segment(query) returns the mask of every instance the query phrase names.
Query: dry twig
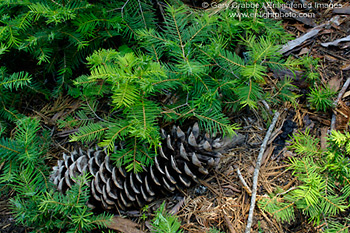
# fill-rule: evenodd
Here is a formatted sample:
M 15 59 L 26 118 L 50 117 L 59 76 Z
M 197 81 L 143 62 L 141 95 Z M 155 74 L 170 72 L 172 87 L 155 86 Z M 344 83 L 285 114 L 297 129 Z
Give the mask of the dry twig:
M 334 104 L 334 109 L 336 108 L 340 100 L 349 86 L 350 84 L 350 78 L 348 78 L 344 84 L 338 95 L 337 99 L 334 101 L 333 106 Z M 331 124 L 331 131 L 335 129 L 336 120 L 336 116 L 334 112 L 332 115 Z
M 350 84 L 350 78 L 348 78 L 344 84 L 342 88 L 339 93 L 337 98 L 334 102 L 335 108 L 338 104 L 338 103 L 342 97 L 349 86 Z
M 322 24 L 322 25 L 316 27 L 311 29 L 311 30 L 298 38 L 294 40 L 289 41 L 287 44 L 285 44 L 279 52 L 282 54 L 286 53 L 295 48 L 299 46 L 307 40 L 317 35 L 322 30 L 325 25 L 326 24 Z
M 237 165 L 233 166 L 235 167 L 237 174 L 240 180 L 243 185 L 243 187 L 245 190 L 249 195 L 250 196 L 252 195 L 252 191 L 251 190 L 245 181 L 242 175 L 238 166 Z
M 224 213 L 224 219 L 226 224 L 229 229 L 230 233 L 235 233 L 234 227 L 233 227 L 231 222 L 228 216 Z
M 257 191 L 257 185 L 259 172 L 262 158 L 268 141 L 278 119 L 280 114 L 279 112 L 276 112 L 266 135 L 262 144 L 260 148 L 260 151 L 257 160 L 256 165 L 253 176 L 253 183 L 252 192 L 251 203 L 250 207 L 249 212 L 245 233 L 250 233 L 251 228 L 253 220 L 253 215 L 255 206 Z

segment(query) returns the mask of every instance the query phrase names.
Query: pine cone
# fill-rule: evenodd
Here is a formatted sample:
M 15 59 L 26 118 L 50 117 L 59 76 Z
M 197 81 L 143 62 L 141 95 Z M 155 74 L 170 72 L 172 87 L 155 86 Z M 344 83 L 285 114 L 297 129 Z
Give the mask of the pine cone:
M 98 147 L 85 151 L 80 148 L 79 151 L 74 151 L 69 155 L 63 154 L 63 160 L 58 160 L 58 165 L 53 168 L 53 172 L 51 178 L 59 191 L 64 192 L 74 184 L 74 177 L 87 172 L 91 174 L 92 178 L 87 185 L 91 188 L 91 198 L 90 203 L 101 202 L 104 209 L 111 209 L 116 208 L 124 210 L 130 207 L 134 207 L 139 208 L 152 201 L 159 195 L 173 193 L 176 189 L 180 190 L 186 187 L 190 187 L 193 182 L 198 182 L 197 178 L 209 174 L 209 169 L 217 165 L 222 155 L 219 151 L 225 147 L 226 148 L 228 143 L 220 137 L 212 137 L 208 134 L 200 133 L 197 122 L 184 133 L 179 127 L 174 126 L 170 134 L 166 134 L 164 130 L 161 131 L 163 142 L 159 150 L 158 156 L 154 160 L 154 164 L 140 173 L 126 172 L 123 168 L 114 166 L 107 155 L 106 151 Z

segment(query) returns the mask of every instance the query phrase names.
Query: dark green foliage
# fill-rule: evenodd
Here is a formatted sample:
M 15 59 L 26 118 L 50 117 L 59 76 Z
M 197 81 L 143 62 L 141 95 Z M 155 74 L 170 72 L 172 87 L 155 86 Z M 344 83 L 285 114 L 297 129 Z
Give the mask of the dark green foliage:
M 158 20 L 156 15 L 157 13 L 157 7 L 160 7 L 160 3 L 158 2 L 134 0 L 127 1 L 123 1 L 120 8 L 120 12 L 123 23 L 126 25 L 125 30 L 123 34 L 130 42 L 134 39 L 136 35 L 135 32 L 140 29 L 156 29 Z
M 183 230 L 179 228 L 181 227 L 181 223 L 177 218 L 177 217 L 170 214 L 165 211 L 165 203 L 163 202 L 162 204 L 156 212 L 156 215 L 152 221 L 152 224 L 153 228 L 150 232 L 157 233 L 179 233 L 183 232 Z
M 0 69 L 0 120 L 3 119 L 12 122 L 16 121 L 19 118 L 17 117 L 18 111 L 14 107 L 19 100 L 20 100 L 20 96 L 15 93 L 18 89 L 22 89 L 24 87 L 28 87 L 31 81 L 31 78 L 29 74 L 25 72 L 21 72 L 10 74 L 7 73 L 6 67 L 2 66 Z M 1 126 L 1 121 L 0 124 Z
M 45 183 L 45 180 L 48 175 L 48 169 L 45 165 L 45 156 L 47 151 L 48 141 L 44 138 L 48 138 L 47 132 L 43 132 L 43 137 L 38 137 L 37 133 L 40 129 L 39 120 L 28 118 L 23 118 L 18 120 L 16 130 L 13 139 L 2 137 L 0 140 L 0 161 L 5 162 L 0 178 L 0 183 L 11 183 L 15 181 L 21 173 L 27 173 L 28 175 L 32 175 L 33 171 L 36 170 L 35 176 L 35 180 L 37 180 L 41 183 Z
M 19 1 L 5 0 L 0 2 L 0 12 L 2 16 L 0 20 L 0 37 L 1 51 L 5 57 L 12 53 L 23 53 L 34 59 L 37 63 L 34 72 L 43 74 L 42 77 L 36 75 L 43 83 L 45 76 L 54 75 L 56 82 L 54 89 L 57 95 L 65 83 L 65 82 L 71 78 L 74 72 L 83 63 L 86 56 L 102 46 L 106 45 L 113 46 L 114 42 L 113 39 L 120 34 L 123 25 L 120 12 L 113 10 L 117 7 L 115 3 L 99 2 L 92 4 L 85 0 L 81 1 L 47 1 L 39 0 L 31 1 L 27 0 Z M 10 62 L 22 63 L 25 66 L 34 66 L 34 61 L 21 60 L 20 56 Z
M 0 139 L 0 162 L 4 162 L 0 179 L 0 184 L 8 187 L 6 191 L 9 187 L 15 191 L 15 196 L 10 200 L 14 215 L 17 222 L 31 228 L 34 232 L 54 232 L 62 230 L 69 232 L 85 232 L 94 228 L 105 226 L 108 221 L 109 216 L 105 214 L 99 215 L 93 215 L 93 212 L 88 208 L 86 204 L 89 197 L 89 190 L 85 183 L 88 177 L 78 177 L 76 183 L 65 195 L 61 193 L 56 192 L 49 181 L 49 169 L 45 163 L 47 156 L 47 152 L 49 141 L 48 132 L 42 131 L 38 119 L 26 118 L 18 120 L 13 138 L 6 138 L 4 137 Z
M 75 184 L 64 194 L 57 192 L 52 188 L 49 188 L 42 183 L 32 177 L 35 172 L 31 173 L 33 174 L 22 173 L 16 183 L 12 187 L 19 193 L 11 201 L 17 222 L 33 229 L 36 231 L 45 232 L 59 231 L 72 232 L 86 232 L 98 227 L 105 227 L 112 216 L 105 214 L 95 215 L 87 205 L 90 191 L 88 186 L 86 186 L 87 175 L 78 177 Z
M 292 107 L 296 108 L 298 104 L 297 99 L 302 95 L 298 95 L 293 92 L 297 88 L 293 85 L 292 84 L 293 80 L 289 78 L 284 78 L 284 79 L 276 83 L 276 91 L 273 91 L 274 95 L 273 93 L 272 97 L 270 93 L 265 93 L 264 98 L 269 101 L 276 104 L 285 102 L 289 102 L 294 106 Z M 273 89 L 275 88 L 274 86 Z
M 301 183 L 297 188 L 288 190 L 277 190 L 277 195 L 262 199 L 259 203 L 260 207 L 274 216 L 277 220 L 289 222 L 294 220 L 296 208 L 308 217 L 311 222 L 318 225 L 325 224 L 324 232 L 343 232 L 349 226 L 348 219 L 340 222 L 335 217 L 341 212 L 346 211 L 349 207 L 348 198 L 350 194 L 350 181 L 349 183 L 350 166 L 348 162 L 348 158 L 350 150 L 350 135 L 348 132 L 344 133 L 333 131 L 328 138 L 328 145 L 326 150 L 320 150 L 318 144 L 318 140 L 310 136 L 308 131 L 304 133 L 295 134 L 290 146 L 299 154 L 305 157 L 292 159 L 290 168 Z
M 220 16 L 210 16 L 204 13 L 190 14 L 189 10 L 184 6 L 177 8 L 168 6 L 165 16 L 164 34 L 154 30 L 140 30 L 138 34 L 143 46 L 153 58 L 162 63 L 163 60 L 169 61 L 166 66 L 169 70 L 169 76 L 185 81 L 182 85 L 185 92 L 182 96 L 187 96 L 186 92 L 191 91 L 187 102 L 183 101 L 187 106 L 185 112 L 191 111 L 195 114 L 206 115 L 209 106 L 211 112 L 220 113 L 223 108 L 232 107 L 232 103 L 240 103 L 240 107 L 248 106 L 256 109 L 258 100 L 263 98 L 261 84 L 265 82 L 264 78 L 268 68 L 279 69 L 292 66 L 298 64 L 290 60 L 284 62 L 278 52 L 279 47 L 276 43 L 275 36 L 265 35 L 258 38 L 254 35 L 245 35 L 243 39 L 239 31 L 233 32 L 229 35 L 221 33 L 227 16 L 224 11 Z M 234 47 L 227 42 L 234 39 L 242 41 L 241 46 L 246 49 L 244 59 L 233 52 Z M 216 118 L 212 121 L 221 121 L 224 119 Z M 232 100 L 225 103 L 223 99 Z

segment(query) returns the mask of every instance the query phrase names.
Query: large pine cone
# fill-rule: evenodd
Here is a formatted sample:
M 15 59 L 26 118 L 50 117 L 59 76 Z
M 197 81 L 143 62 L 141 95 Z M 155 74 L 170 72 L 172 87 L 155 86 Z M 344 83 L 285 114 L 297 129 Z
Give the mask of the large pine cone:
M 63 160 L 58 160 L 58 165 L 53 168 L 53 172 L 51 178 L 59 191 L 63 192 L 72 186 L 75 182 L 73 178 L 86 172 L 91 174 L 92 178 L 87 185 L 91 188 L 91 203 L 101 202 L 104 209 L 111 209 L 116 208 L 124 210 L 130 207 L 142 207 L 143 205 L 152 201 L 158 196 L 162 194 L 173 193 L 176 189 L 180 189 L 191 186 L 192 182 L 197 182 L 197 178 L 209 174 L 209 169 L 217 165 L 220 160 L 222 150 L 233 146 L 232 141 L 224 140 L 220 137 L 212 137 L 205 133 L 200 133 L 197 122 L 184 133 L 179 127 L 174 126 L 170 134 L 166 134 L 162 129 L 163 144 L 159 148 L 159 154 L 154 160 L 154 164 L 141 173 L 126 172 L 123 168 L 114 166 L 107 155 L 106 151 L 98 147 L 93 149 L 74 151 L 69 155 L 63 154 Z

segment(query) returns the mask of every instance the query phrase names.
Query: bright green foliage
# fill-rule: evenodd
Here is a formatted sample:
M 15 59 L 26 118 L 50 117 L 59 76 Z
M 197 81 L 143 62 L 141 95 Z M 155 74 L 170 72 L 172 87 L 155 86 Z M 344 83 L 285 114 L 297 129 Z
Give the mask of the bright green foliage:
M 151 11 L 149 6 L 141 4 L 137 9 L 145 7 L 145 11 L 137 10 L 135 14 L 138 19 L 135 24 L 130 20 L 126 9 L 134 3 L 130 0 L 122 9 L 124 23 L 126 23 L 130 37 L 135 39 L 138 47 L 134 51 L 126 46 L 119 47 L 119 51 L 112 49 L 99 49 L 86 59 L 91 74 L 79 76 L 75 81 L 76 88 L 69 91 L 73 96 L 96 102 L 102 97 L 110 97 L 109 114 L 103 115 L 103 120 L 93 121 L 83 125 L 75 122 L 73 116 L 67 121 L 80 126 L 79 132 L 71 137 L 72 141 L 90 142 L 95 140 L 112 151 L 117 141 L 125 141 L 124 148 L 119 150 L 110 157 L 120 165 L 126 166 L 130 170 L 139 171 L 151 162 L 159 143 L 159 122 L 183 122 L 189 119 L 198 121 L 200 127 L 208 132 L 233 134 L 237 126 L 231 124 L 226 114 L 244 107 L 258 108 L 258 102 L 264 99 L 271 103 L 290 101 L 296 104 L 296 95 L 292 92 L 293 86 L 288 78 L 264 95 L 262 87 L 265 83 L 266 73 L 271 70 L 290 69 L 299 65 L 299 61 L 289 59 L 284 61 L 278 51 L 281 47 L 276 43 L 287 37 L 277 26 L 267 26 L 268 21 L 258 19 L 255 30 L 259 36 L 252 34 L 242 35 L 247 24 L 242 23 L 241 29 L 230 33 L 224 32 L 228 26 L 224 23 L 228 13 L 225 11 L 217 15 L 212 15 L 202 12 L 195 12 L 184 5 L 167 5 L 162 14 L 161 29 L 154 27 L 154 15 L 146 16 L 145 12 Z M 233 51 L 239 46 L 245 49 L 242 57 Z M 95 111 L 85 111 L 86 117 Z M 267 33 L 264 26 L 275 33 Z M 239 39 L 240 43 L 230 44 Z M 234 26 L 239 27 L 238 20 Z
M 294 202 L 289 202 L 280 197 L 279 196 L 278 194 L 283 192 L 283 190 L 277 190 L 279 191 L 275 193 L 277 194 L 272 194 L 267 198 L 260 199 L 258 203 L 260 208 L 261 208 L 269 213 L 279 221 L 284 222 L 290 222 L 295 220 L 294 206 Z
M 152 57 L 163 64 L 163 60 L 170 61 L 165 65 L 170 71 L 168 76 L 187 81 L 181 86 L 184 91 L 193 90 L 188 101 L 183 101 L 184 107 L 180 109 L 185 113 L 189 111 L 202 115 L 206 115 L 209 103 L 211 112 L 219 113 L 225 107 L 232 108 L 239 103 L 241 107 L 248 106 L 256 109 L 258 100 L 263 98 L 261 84 L 265 82 L 266 73 L 269 68 L 274 69 L 290 68 L 300 63 L 290 60 L 283 62 L 282 55 L 277 52 L 281 48 L 276 43 L 275 36 L 268 34 L 258 38 L 254 35 L 245 35 L 243 39 L 240 30 L 232 31 L 229 35 L 224 31 L 228 26 L 225 22 L 228 18 L 226 11 L 217 16 L 199 12 L 192 14 L 185 6 L 175 7 L 170 6 L 166 9 L 164 33 L 152 29 L 138 30 L 138 34 L 141 44 Z M 240 43 L 246 50 L 243 58 L 233 52 L 234 46 L 228 42 L 243 41 Z M 261 25 L 268 26 L 265 21 L 259 21 L 260 25 L 256 25 L 256 30 L 261 32 Z M 244 22 L 238 25 L 238 21 L 233 22 L 231 18 L 232 25 L 245 29 Z M 176 114 L 184 115 L 175 106 Z M 224 119 L 212 119 L 220 122 Z M 285 36 L 280 31 L 279 36 Z M 228 100 L 223 103 L 222 99 Z M 186 92 L 182 95 L 186 96 Z
M 151 232 L 154 233 L 179 233 L 183 232 L 183 230 L 179 228 L 181 227 L 181 223 L 177 218 L 177 217 L 170 214 L 165 211 L 165 203 L 163 202 L 162 204 L 156 212 L 156 215 L 152 221 L 153 230 L 152 228 Z
M 320 154 L 318 143 L 319 145 L 319 139 L 312 136 L 309 136 L 310 132 L 309 130 L 306 130 L 305 135 L 307 136 L 304 136 L 301 134 L 294 135 L 293 140 L 292 138 L 293 148 L 297 154 L 305 154 L 310 157 L 315 155 L 319 155 L 319 152 Z
M 265 99 L 269 100 L 273 103 L 278 103 L 289 102 L 296 108 L 298 104 L 297 99 L 302 95 L 298 95 L 293 92 L 296 88 L 295 86 L 291 84 L 293 81 L 293 80 L 289 78 L 285 78 L 277 83 L 276 82 L 277 90 L 272 97 L 267 94 L 265 94 Z
M 343 223 L 338 222 L 336 219 L 332 219 L 328 224 L 328 227 L 326 228 L 324 228 L 324 232 L 327 233 L 347 233 L 349 232 L 350 224 L 350 219 L 347 217 L 346 216 L 343 220 Z
M 111 110 L 122 110 L 123 114 L 116 118 L 108 118 L 108 123 L 103 121 L 93 124 L 89 124 L 84 127 L 80 128 L 79 132 L 72 137 L 71 140 L 90 141 L 103 135 L 102 141 L 100 145 L 109 149 L 109 151 L 113 151 L 116 142 L 121 141 L 125 141 L 126 145 L 125 149 L 118 150 L 112 157 L 120 163 L 118 164 L 129 165 L 128 170 L 140 171 L 141 167 L 149 164 L 154 150 L 158 147 L 159 142 L 159 128 L 157 123 L 157 119 L 161 113 L 161 109 L 156 102 L 149 100 L 154 95 L 161 89 L 169 88 L 172 84 L 168 81 L 164 71 L 158 63 L 151 61 L 150 57 L 142 56 L 138 57 L 133 53 L 120 53 L 114 50 L 101 50 L 96 52 L 91 56 L 87 58 L 91 72 L 91 76 L 83 76 L 77 79 L 76 85 L 81 88 L 84 97 L 98 96 L 101 92 L 95 92 L 96 88 L 100 85 L 98 89 L 111 94 Z M 150 149 L 144 146 L 150 144 Z
M 14 215 L 17 222 L 26 226 L 37 232 L 57 232 L 64 229 L 68 232 L 85 232 L 97 227 L 105 226 L 110 216 L 104 215 L 93 215 L 92 211 L 87 207 L 86 203 L 89 197 L 89 188 L 85 185 L 87 178 L 86 176 L 78 177 L 75 185 L 65 194 L 59 193 L 55 191 L 49 181 L 49 169 L 45 162 L 47 158 L 47 151 L 50 140 L 47 132 L 42 130 L 37 119 L 27 118 L 18 119 L 13 138 L 0 138 L 0 163 L 4 162 L 0 179 L 1 186 L 5 185 L 15 191 L 16 195 L 10 200 Z
M 221 231 L 215 228 L 211 228 L 207 233 L 223 233 Z
M 317 88 L 317 87 L 313 89 L 310 89 L 310 93 L 308 95 L 308 102 L 310 103 L 311 107 L 317 110 L 318 111 L 325 111 L 333 107 L 333 102 L 334 102 L 333 98 L 335 97 L 336 92 L 328 87 L 322 88 Z
M 270 213 L 278 220 L 289 222 L 295 220 L 295 209 L 299 210 L 308 217 L 310 221 L 317 225 L 325 224 L 324 232 L 344 232 L 349 226 L 348 221 L 340 222 L 334 218 L 341 212 L 346 211 L 349 207 L 348 198 L 350 194 L 350 166 L 348 162 L 348 158 L 350 150 L 350 134 L 333 131 L 328 138 L 328 145 L 326 150 L 320 150 L 318 144 L 318 140 L 310 136 L 308 130 L 304 133 L 295 134 L 291 142 L 291 148 L 295 150 L 303 158 L 295 158 L 291 159 L 291 168 L 294 175 L 298 178 L 301 183 L 298 187 L 286 191 L 282 190 L 277 190 L 277 195 L 262 199 L 259 203 L 259 207 Z
M 333 90 L 328 86 L 323 87 L 323 85 L 320 79 L 318 70 L 320 65 L 318 65 L 319 59 L 311 57 L 305 56 L 300 59 L 304 72 L 303 76 L 310 86 L 309 91 L 310 91 L 307 95 L 307 99 L 309 104 L 312 109 L 319 111 L 326 111 L 333 107 L 333 98 L 335 97 L 336 91 Z
M 301 60 L 304 67 L 305 67 L 306 71 L 306 79 L 312 86 L 316 84 L 317 83 L 319 83 L 320 79 L 318 71 L 319 66 L 318 64 L 319 60 L 320 59 L 311 57 L 305 56 L 301 58 Z

